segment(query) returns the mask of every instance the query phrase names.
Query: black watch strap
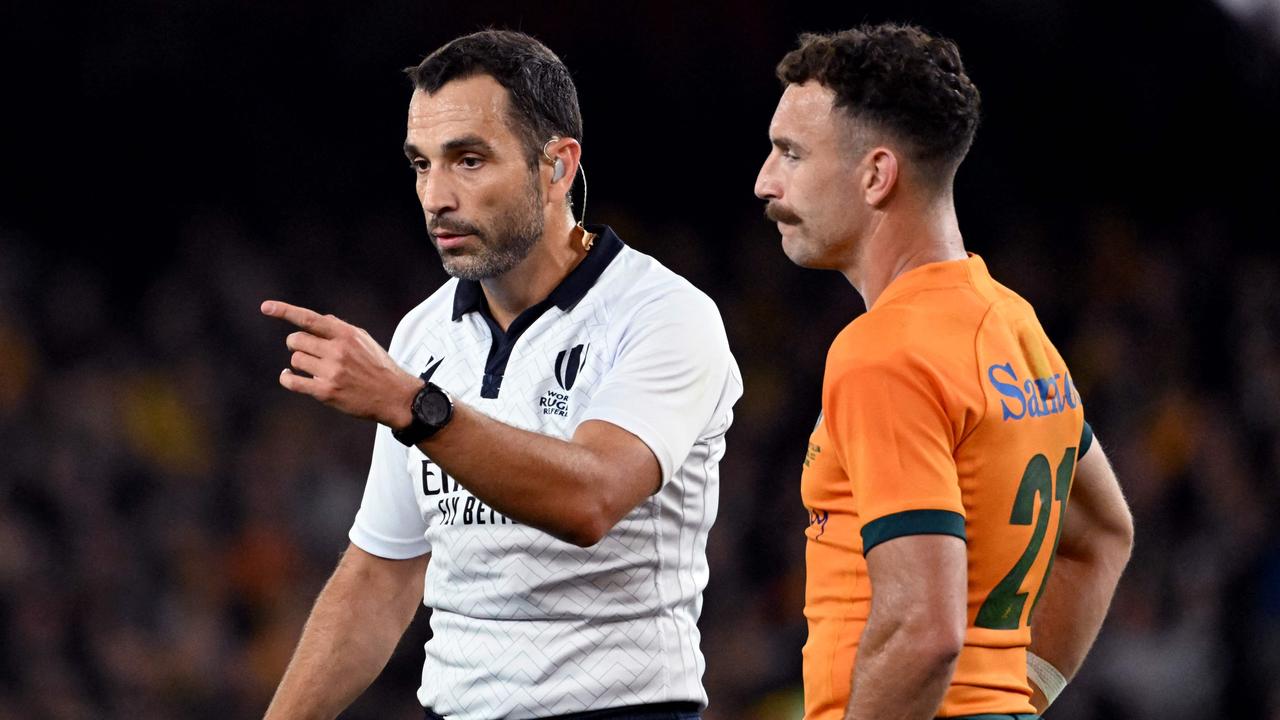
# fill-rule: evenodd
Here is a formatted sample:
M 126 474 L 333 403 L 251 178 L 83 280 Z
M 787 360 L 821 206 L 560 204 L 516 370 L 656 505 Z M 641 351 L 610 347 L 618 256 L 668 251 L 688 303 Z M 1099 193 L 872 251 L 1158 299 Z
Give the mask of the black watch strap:
M 416 395 L 411 403 L 411 422 L 407 427 L 392 431 L 393 437 L 405 446 L 412 447 L 440 431 L 452 419 L 453 402 L 448 393 L 433 383 L 428 381 Z

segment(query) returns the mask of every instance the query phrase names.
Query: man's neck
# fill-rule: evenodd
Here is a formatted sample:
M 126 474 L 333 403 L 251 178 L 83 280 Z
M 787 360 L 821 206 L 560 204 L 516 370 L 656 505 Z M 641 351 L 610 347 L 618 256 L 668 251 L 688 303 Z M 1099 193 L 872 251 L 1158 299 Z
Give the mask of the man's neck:
M 864 299 L 867 309 L 871 309 L 884 290 L 899 276 L 917 267 L 930 263 L 962 259 L 967 257 L 952 202 L 948 199 L 920 208 L 898 208 L 881 215 L 881 219 L 861 247 L 852 265 L 845 272 L 846 277 Z
M 546 298 L 587 254 L 579 238 L 577 227 L 567 218 L 558 218 L 547 221 L 542 237 L 524 260 L 503 275 L 480 281 L 491 315 L 504 331 L 521 312 Z

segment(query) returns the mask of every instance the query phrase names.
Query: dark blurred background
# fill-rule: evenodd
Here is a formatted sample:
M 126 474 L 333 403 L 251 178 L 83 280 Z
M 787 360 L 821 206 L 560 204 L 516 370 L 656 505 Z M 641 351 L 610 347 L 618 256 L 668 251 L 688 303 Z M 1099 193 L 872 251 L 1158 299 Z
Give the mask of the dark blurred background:
M 746 384 L 722 470 L 722 508 L 708 548 L 713 569 L 702 622 L 712 720 L 798 719 L 805 513 L 797 490 L 806 437 L 817 413 L 825 347 L 863 305 L 842 277 L 793 268 L 751 192 L 779 89 L 771 73 L 798 33 L 889 19 L 919 22 L 956 40 L 984 99 L 985 122 L 958 179 L 957 204 L 969 249 L 984 255 L 996 276 L 1032 301 L 1074 371 L 1091 422 L 1112 456 L 1137 518 L 1137 548 L 1102 635 L 1082 673 L 1047 715 L 1053 719 L 1280 717 L 1280 258 L 1272 219 L 1280 193 L 1280 3 L 1270 0 L 1133 4 L 1092 1 L 869 2 L 830 10 L 761 2 L 543 3 L 159 2 L 0 7 L 0 449 L 0 718 L 256 718 L 265 708 L 314 597 L 342 550 L 362 489 L 374 430 L 277 387 L 287 329 L 258 315 L 259 301 L 276 296 L 343 316 L 386 342 L 399 318 L 445 279 L 427 239 L 400 147 L 409 87 L 400 70 L 453 36 L 491 25 L 531 31 L 559 53 L 577 78 L 585 119 L 590 221 L 610 223 L 632 244 L 687 276 L 719 302 Z M 412 718 L 426 627 L 422 612 L 382 677 L 344 718 Z

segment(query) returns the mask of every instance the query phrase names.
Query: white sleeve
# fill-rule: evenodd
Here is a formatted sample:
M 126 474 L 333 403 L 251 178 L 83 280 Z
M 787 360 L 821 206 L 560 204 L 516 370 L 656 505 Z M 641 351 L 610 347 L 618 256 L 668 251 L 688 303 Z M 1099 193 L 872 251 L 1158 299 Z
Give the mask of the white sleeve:
M 421 556 L 431 551 L 431 546 L 425 537 L 427 526 L 421 514 L 413 484 L 414 480 L 408 470 L 408 448 L 394 439 L 388 427 L 378 424 L 371 465 L 361 505 L 349 534 L 352 543 L 373 555 L 389 559 L 404 559 Z
M 663 484 L 673 476 L 698 440 L 736 402 L 741 383 L 731 383 L 737 372 L 718 310 L 709 298 L 691 289 L 687 292 L 671 292 L 641 306 L 625 325 L 616 347 L 614 361 L 583 414 L 582 420 L 604 420 L 637 435 L 650 448 L 660 463 Z

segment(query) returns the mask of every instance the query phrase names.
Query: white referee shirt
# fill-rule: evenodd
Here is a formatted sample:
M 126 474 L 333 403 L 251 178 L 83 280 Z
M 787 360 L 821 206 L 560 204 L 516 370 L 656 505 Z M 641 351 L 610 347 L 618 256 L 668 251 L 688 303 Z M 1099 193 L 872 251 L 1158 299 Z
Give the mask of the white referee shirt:
M 398 327 L 388 351 L 408 371 L 426 376 L 471 407 L 509 425 L 567 439 L 583 420 L 605 420 L 637 435 L 661 463 L 662 487 L 621 520 L 600 543 L 584 549 L 512 520 L 480 502 L 416 448 L 405 448 L 379 425 L 363 502 L 350 532 L 352 542 L 371 554 L 396 560 L 431 553 L 423 603 L 434 609 L 418 700 L 437 713 L 460 720 L 523 719 L 603 708 L 672 701 L 706 702 L 697 620 L 708 575 L 705 546 L 718 504 L 718 465 L 742 383 L 716 306 L 706 295 L 652 258 L 626 246 L 611 229 L 597 225 L 593 249 L 545 301 L 523 312 L 503 333 L 490 316 L 479 283 L 452 279 L 406 316 Z

